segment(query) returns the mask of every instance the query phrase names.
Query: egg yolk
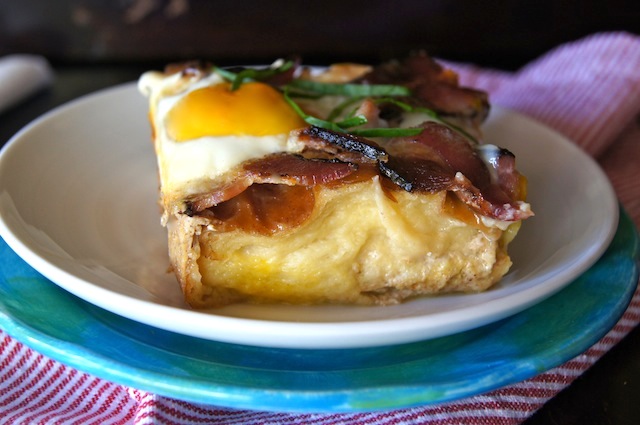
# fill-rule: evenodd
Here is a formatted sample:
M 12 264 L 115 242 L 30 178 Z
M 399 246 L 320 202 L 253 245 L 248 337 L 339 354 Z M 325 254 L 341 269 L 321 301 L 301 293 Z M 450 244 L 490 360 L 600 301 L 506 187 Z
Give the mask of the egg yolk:
M 195 90 L 189 93 L 179 101 L 170 111 L 167 117 L 166 126 L 169 136 L 175 141 L 185 141 L 207 136 L 243 135 L 260 136 L 280 134 L 305 126 L 304 122 L 285 100 L 277 90 L 267 84 L 256 82 L 249 82 L 241 85 L 237 90 L 231 91 L 230 84 L 224 83 Z

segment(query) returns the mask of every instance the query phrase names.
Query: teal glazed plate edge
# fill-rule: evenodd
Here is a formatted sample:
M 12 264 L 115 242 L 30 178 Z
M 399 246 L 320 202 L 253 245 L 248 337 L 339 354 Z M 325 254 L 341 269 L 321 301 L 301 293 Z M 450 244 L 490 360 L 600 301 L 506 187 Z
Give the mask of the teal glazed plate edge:
M 239 345 L 202 339 L 155 328 L 111 313 L 72 295 L 46 279 L 29 266 L 2 241 L 0 245 L 0 327 L 22 343 L 57 361 L 106 380 L 164 396 L 191 402 L 233 408 L 298 412 L 354 412 L 406 408 L 449 401 L 479 394 L 527 379 L 559 365 L 584 352 L 606 334 L 622 316 L 630 302 L 638 282 L 639 239 L 637 230 L 628 215 L 621 210 L 617 231 L 611 244 L 601 258 L 586 272 L 558 293 L 520 313 L 479 328 L 439 338 L 399 345 L 350 349 L 291 349 Z

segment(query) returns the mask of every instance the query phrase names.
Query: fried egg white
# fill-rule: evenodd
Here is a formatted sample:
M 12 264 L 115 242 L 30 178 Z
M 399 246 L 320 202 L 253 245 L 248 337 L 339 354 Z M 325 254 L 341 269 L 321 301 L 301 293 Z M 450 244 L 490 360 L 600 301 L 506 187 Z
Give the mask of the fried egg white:
M 139 81 L 139 90 L 150 99 L 150 119 L 153 129 L 161 182 L 164 193 L 170 193 L 178 197 L 184 197 L 202 189 L 203 182 L 214 180 L 245 161 L 278 152 L 299 152 L 304 146 L 288 136 L 290 131 L 305 126 L 304 122 L 286 102 L 280 92 L 265 84 L 256 82 L 245 83 L 235 91 L 216 72 L 198 78 L 181 73 L 168 74 L 152 71 L 144 74 Z

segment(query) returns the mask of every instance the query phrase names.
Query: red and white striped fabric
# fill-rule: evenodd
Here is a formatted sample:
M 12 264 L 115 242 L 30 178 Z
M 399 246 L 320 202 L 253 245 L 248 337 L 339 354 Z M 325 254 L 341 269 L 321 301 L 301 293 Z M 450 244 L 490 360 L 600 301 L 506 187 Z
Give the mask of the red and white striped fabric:
M 640 291 L 636 291 L 630 306 L 618 324 L 600 341 L 583 354 L 554 369 L 526 381 L 485 394 L 441 405 L 385 412 L 349 414 L 296 414 L 244 411 L 198 405 L 170 399 L 113 384 L 67 367 L 35 352 L 0 331 L 0 416 L 5 424 L 216 424 L 243 424 L 250 423 L 273 424 L 391 424 L 408 423 L 431 424 L 516 424 L 527 418 L 588 368 L 640 322 Z M 462 83 L 489 90 L 492 103 L 522 112 L 563 133 L 597 158 L 610 177 L 625 208 L 640 227 L 640 128 L 640 37 L 624 33 L 605 33 L 596 35 L 559 47 L 516 73 L 482 69 L 466 64 L 448 64 L 459 71 Z

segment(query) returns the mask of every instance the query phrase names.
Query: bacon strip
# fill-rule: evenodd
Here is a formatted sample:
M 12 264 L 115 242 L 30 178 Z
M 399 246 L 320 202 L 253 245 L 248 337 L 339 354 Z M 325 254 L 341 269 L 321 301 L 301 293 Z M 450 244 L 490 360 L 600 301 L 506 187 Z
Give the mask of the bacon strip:
M 496 148 L 495 155 L 489 160 L 496 177 L 496 184 L 512 198 L 518 199 L 522 197 L 521 190 L 521 174 L 516 170 L 515 161 L 515 156 L 509 150 L 502 148 Z
M 443 114 L 470 118 L 475 126 L 480 124 L 488 117 L 489 107 L 488 97 L 485 92 L 460 86 L 458 82 L 457 75 L 453 72 L 444 68 L 425 53 L 421 52 L 407 58 L 401 62 L 394 61 L 377 66 L 368 74 L 363 77 L 361 81 L 374 84 L 398 84 L 403 85 L 411 89 L 415 100 L 419 101 L 422 105 L 434 109 Z
M 306 145 L 315 149 L 324 150 L 331 152 L 337 155 L 340 154 L 340 150 L 359 154 L 369 160 L 379 160 L 386 161 L 388 156 L 386 151 L 378 146 L 372 141 L 346 133 L 341 133 L 314 126 L 303 129 L 299 134 L 302 136 L 308 136 L 303 139 Z
M 490 174 L 485 164 L 472 145 L 463 136 L 446 126 L 435 122 L 426 122 L 422 124 L 423 131 L 418 136 L 391 139 L 386 146 L 387 150 L 392 154 L 404 156 L 415 156 L 440 163 L 443 167 L 455 172 L 461 172 L 481 188 L 486 187 L 490 182 Z M 414 143 L 418 146 L 410 146 Z
M 289 185 L 312 186 L 326 183 L 346 177 L 357 170 L 357 164 L 325 159 L 308 159 L 298 155 L 282 153 L 270 155 L 257 160 L 246 162 L 228 182 L 206 193 L 191 199 L 187 202 L 186 214 L 192 215 L 219 204 L 232 198 L 243 192 L 252 185 L 258 183 L 262 184 L 267 183 Z
M 210 219 L 217 230 L 224 232 L 240 228 L 247 232 L 267 235 L 295 227 L 305 222 L 313 212 L 315 203 L 315 197 L 314 192 L 311 188 L 303 186 L 292 186 L 280 184 L 257 184 L 249 187 L 239 195 L 206 210 L 200 214 Z
M 477 151 L 463 136 L 443 125 L 431 121 L 422 124 L 423 132 L 412 138 L 400 138 L 390 141 L 387 148 L 392 156 L 397 154 L 405 162 L 409 159 L 413 162 L 425 162 L 420 167 L 435 170 L 435 176 L 429 176 L 425 173 L 414 173 L 409 177 L 414 179 L 415 190 L 424 190 L 432 192 L 443 190 L 452 191 L 466 204 L 481 215 L 504 221 L 512 221 L 524 219 L 534 214 L 527 208 L 523 208 L 522 202 L 519 202 L 519 184 L 521 176 L 515 169 L 515 157 L 507 149 L 499 149 L 496 156 L 490 163 L 496 172 L 492 173 Z
M 386 142 L 383 149 L 372 142 L 350 135 L 312 127 L 301 132 L 309 138 L 305 142 L 316 149 L 321 148 L 323 144 L 319 139 L 333 146 L 332 151 L 346 150 L 360 154 L 366 163 L 376 157 L 381 174 L 387 177 L 404 190 L 435 193 L 444 190 L 452 191 L 466 204 L 480 215 L 504 221 L 517 221 L 528 217 L 534 214 L 520 202 L 518 191 L 520 176 L 515 169 L 514 156 L 506 150 L 501 150 L 493 162 L 495 173 L 491 172 L 476 150 L 463 136 L 441 124 L 433 122 L 425 122 L 421 133 L 417 136 L 396 138 Z M 492 174 L 497 175 L 496 179 L 492 178 Z
M 450 190 L 454 177 L 450 171 L 436 162 L 431 160 L 418 158 L 395 156 L 391 156 L 388 162 L 381 162 L 378 164 L 381 173 L 392 180 L 396 184 L 406 191 L 411 192 L 417 191 L 424 192 L 436 193 L 443 190 Z
M 314 159 L 307 159 L 299 155 L 287 154 L 274 154 L 255 161 L 251 161 L 245 164 L 243 168 L 252 178 L 255 183 L 274 183 L 294 185 L 311 186 L 324 183 L 343 178 L 357 170 L 357 165 L 336 160 Z

